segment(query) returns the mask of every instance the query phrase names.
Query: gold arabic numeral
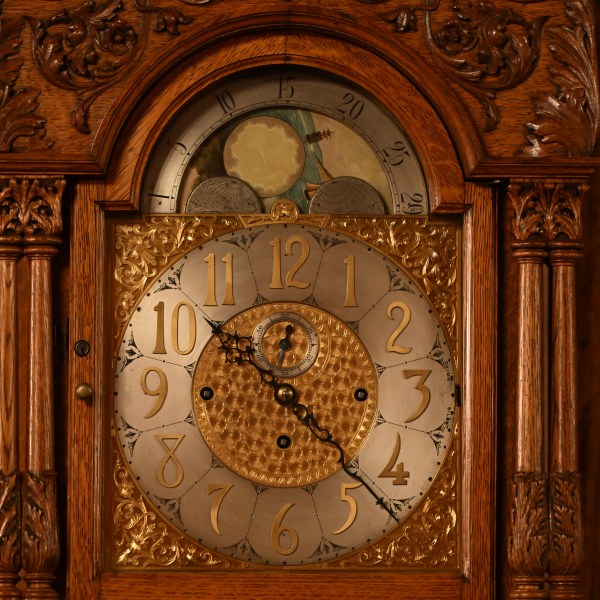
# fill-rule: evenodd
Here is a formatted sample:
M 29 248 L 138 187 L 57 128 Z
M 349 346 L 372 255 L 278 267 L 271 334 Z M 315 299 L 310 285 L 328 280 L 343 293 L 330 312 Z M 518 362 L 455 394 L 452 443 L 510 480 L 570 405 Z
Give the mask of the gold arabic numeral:
M 387 309 L 387 317 L 394 320 L 393 311 L 398 308 L 402 310 L 402 318 L 399 324 L 388 339 L 386 345 L 386 351 L 404 354 L 409 353 L 412 349 L 412 347 L 407 347 L 395 344 L 397 339 L 403 332 L 409 324 L 411 316 L 411 312 L 409 307 L 404 301 L 395 301 L 390 304 Z
M 204 302 L 204 306 L 217 306 L 216 295 L 216 284 L 215 261 L 215 255 L 211 253 L 203 260 L 208 264 L 207 277 L 207 286 L 206 297 Z
M 356 300 L 355 285 L 356 280 L 355 265 L 355 255 L 350 255 L 344 259 L 344 264 L 346 264 L 346 291 L 344 307 L 357 307 L 358 305 Z
M 356 499 L 346 492 L 350 489 L 356 489 L 363 484 L 359 482 L 345 483 L 341 482 L 341 500 L 349 504 L 349 514 L 344 524 L 337 530 L 332 533 L 335 534 L 340 534 L 347 530 L 354 522 L 356 518 L 358 510 Z
M 270 245 L 273 249 L 273 254 L 272 277 L 271 283 L 269 287 L 272 289 L 283 289 L 283 286 L 281 274 L 281 241 L 280 237 L 276 236 L 270 243 Z
M 285 256 L 294 256 L 293 250 L 295 245 L 300 245 L 301 255 L 292 266 L 287 273 L 285 277 L 285 283 L 286 287 L 292 287 L 302 289 L 309 287 L 310 283 L 300 281 L 295 279 L 296 274 L 309 258 L 310 248 L 308 241 L 304 238 L 300 236 L 292 236 L 287 241 L 285 247 Z M 282 257 L 281 238 L 277 236 L 269 243 L 273 249 L 273 258 L 272 277 L 270 289 L 284 289 L 282 277 Z
M 170 488 L 174 488 L 181 484 L 183 480 L 184 474 L 183 466 L 179 460 L 175 455 L 175 453 L 185 436 L 185 434 L 169 435 L 161 435 L 155 436 L 165 450 L 166 453 L 157 466 L 156 473 L 158 480 L 164 487 Z M 165 470 L 169 461 L 175 466 L 176 474 L 173 481 L 168 482 L 165 477 Z M 173 445 L 169 446 L 168 442 L 174 441 Z
M 429 376 L 430 377 L 432 370 L 403 370 L 403 374 L 405 379 L 416 377 L 420 377 L 414 388 L 421 393 L 421 403 L 413 415 L 406 419 L 405 424 L 416 420 L 424 413 L 430 403 L 431 395 L 430 389 L 424 384 Z
M 187 355 L 193 350 L 196 340 L 196 319 L 194 311 L 191 305 L 186 302 L 180 302 L 174 307 L 171 318 L 171 340 L 174 350 L 181 355 Z M 166 354 L 165 339 L 164 333 L 165 325 L 165 309 L 164 302 L 160 301 L 153 309 L 157 314 L 157 319 L 156 342 L 153 354 Z M 188 314 L 188 347 L 182 350 L 179 343 L 179 323 L 180 309 L 186 306 Z
M 156 415 L 162 408 L 166 399 L 168 390 L 168 383 L 166 375 L 160 368 L 150 367 L 144 370 L 141 376 L 141 386 L 144 393 L 149 396 L 156 397 L 156 401 L 154 405 L 144 418 L 150 418 Z M 158 377 L 158 385 L 151 388 L 148 384 L 148 375 L 151 373 L 155 373 Z
M 232 488 L 235 484 L 208 484 L 207 489 L 209 496 L 215 492 L 218 492 L 213 501 L 211 507 L 211 523 L 215 531 L 219 536 L 221 533 L 218 522 L 219 511 L 222 503 L 226 495 Z
M 216 276 L 215 255 L 211 253 L 203 260 L 208 264 L 207 277 L 207 288 L 204 306 L 217 306 L 216 293 Z M 221 260 L 225 265 L 225 288 L 222 305 L 234 305 L 235 303 L 233 292 L 233 257 L 231 253 L 227 253 Z
M 165 342 L 164 335 L 164 302 L 160 301 L 154 308 L 154 311 L 157 312 L 156 344 L 153 353 L 156 354 L 166 354 Z
M 393 478 L 393 485 L 407 485 L 408 483 L 407 479 L 410 475 L 410 473 L 404 470 L 404 462 L 397 462 L 400 454 L 401 444 L 400 434 L 398 433 L 394 449 L 389 461 L 379 475 L 380 477 Z
M 196 317 L 192 306 L 186 302 L 181 302 L 177 304 L 173 310 L 171 321 L 171 335 L 173 348 L 179 355 L 186 355 L 192 352 L 196 342 Z M 182 349 L 179 342 L 180 334 L 180 312 L 183 307 L 187 308 L 188 318 L 188 344 L 186 348 Z
M 225 273 L 225 290 L 222 305 L 234 305 L 235 303 L 233 292 L 233 256 L 231 253 L 227 253 L 221 260 L 225 264 L 226 268 Z
M 273 547 L 279 554 L 286 556 L 293 554 L 297 549 L 299 542 L 299 537 L 297 531 L 291 527 L 285 526 L 281 523 L 288 511 L 294 506 L 294 503 L 289 503 L 282 506 L 275 517 L 271 530 L 271 539 Z M 288 547 L 284 548 L 281 544 L 281 537 L 285 535 L 290 537 Z

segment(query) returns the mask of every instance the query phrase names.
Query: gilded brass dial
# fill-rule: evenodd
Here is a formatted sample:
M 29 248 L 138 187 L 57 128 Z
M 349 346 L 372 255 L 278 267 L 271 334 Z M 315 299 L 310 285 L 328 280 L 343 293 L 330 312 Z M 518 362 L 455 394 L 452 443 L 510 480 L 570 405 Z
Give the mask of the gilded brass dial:
M 198 427 L 215 456 L 226 466 L 243 477 L 259 484 L 280 487 L 295 487 L 313 484 L 339 471 L 339 454 L 334 448 L 316 442 L 308 429 L 285 408 L 274 401 L 270 390 L 263 385 L 256 371 L 224 360 L 217 338 L 213 338 L 205 347 L 197 363 L 193 385 L 194 407 Z M 298 376 L 289 379 L 302 401 L 314 414 L 320 425 L 337 432 L 336 437 L 349 460 L 357 454 L 370 434 L 377 414 L 377 377 L 375 367 L 360 339 L 350 327 L 332 315 L 318 308 L 297 303 L 272 303 L 243 311 L 224 325 L 224 330 L 250 336 L 263 325 L 254 342 L 256 346 L 266 344 L 271 345 L 274 355 L 287 323 L 295 323 L 298 330 L 305 328 L 304 336 L 299 330 L 300 352 L 316 339 L 322 340 L 313 360 Z M 203 398 L 201 391 L 208 387 L 215 393 L 208 401 Z M 289 438 L 289 444 L 281 448 L 277 442 L 281 435 Z M 356 390 L 364 390 L 365 397 L 356 397 Z M 308 335 L 307 328 L 315 333 Z

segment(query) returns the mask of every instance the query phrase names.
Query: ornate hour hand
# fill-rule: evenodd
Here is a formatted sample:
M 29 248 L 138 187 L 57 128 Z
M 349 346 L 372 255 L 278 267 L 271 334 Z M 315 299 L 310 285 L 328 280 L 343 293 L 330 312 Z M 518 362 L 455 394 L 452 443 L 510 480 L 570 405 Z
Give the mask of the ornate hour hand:
M 356 471 L 352 470 L 346 457 L 344 449 L 328 429 L 320 426 L 312 411 L 305 404 L 301 403 L 296 389 L 292 384 L 279 381 L 271 371 L 258 365 L 253 356 L 254 350 L 250 336 L 240 336 L 237 332 L 233 334 L 226 332 L 219 324 L 204 318 L 211 327 L 213 334 L 217 336 L 221 344 L 220 348 L 224 353 L 226 362 L 239 365 L 249 364 L 255 368 L 261 377 L 261 381 L 273 389 L 274 398 L 277 403 L 289 409 L 296 417 L 302 423 L 308 428 L 314 438 L 320 442 L 334 447 L 339 454 L 338 462 L 345 473 L 355 480 L 361 483 L 364 487 L 376 500 L 376 504 L 383 508 L 395 521 L 400 523 L 391 507 L 387 505 L 383 497 L 379 496 L 371 486 Z M 286 329 L 286 335 L 280 342 L 280 346 L 289 344 L 289 337 L 293 330 L 289 325 Z
M 290 349 L 292 345 L 290 337 L 294 330 L 293 325 L 289 324 L 285 328 L 286 334 L 284 338 L 279 341 L 279 346 L 280 350 L 278 358 L 278 365 L 281 366 L 283 362 L 285 355 L 286 351 Z

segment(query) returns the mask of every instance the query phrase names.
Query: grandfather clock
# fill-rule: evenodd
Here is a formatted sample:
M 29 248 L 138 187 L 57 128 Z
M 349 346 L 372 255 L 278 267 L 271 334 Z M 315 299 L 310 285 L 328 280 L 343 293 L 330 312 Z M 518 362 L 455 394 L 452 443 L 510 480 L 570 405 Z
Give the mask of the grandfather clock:
M 583 530 L 577 423 L 576 266 L 582 252 L 582 205 L 590 189 L 599 112 L 593 2 L 444 2 L 409 6 L 395 0 L 338 0 L 332 3 L 223 0 L 133 0 L 49 3 L 40 1 L 0 6 L 0 69 L 4 91 L 0 109 L 0 314 L 2 385 L 0 405 L 0 599 L 166 597 L 266 598 L 290 593 L 297 598 L 582 598 L 593 593 L 582 566 Z

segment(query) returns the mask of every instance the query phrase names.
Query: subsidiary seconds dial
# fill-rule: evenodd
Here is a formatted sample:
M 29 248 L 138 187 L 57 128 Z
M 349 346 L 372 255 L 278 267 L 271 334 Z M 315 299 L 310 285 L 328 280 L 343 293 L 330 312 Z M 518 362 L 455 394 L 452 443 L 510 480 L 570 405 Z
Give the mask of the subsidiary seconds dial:
M 276 377 L 294 377 L 300 375 L 313 365 L 317 358 L 319 347 L 319 340 L 315 327 L 303 316 L 297 312 L 279 311 L 268 315 L 259 322 L 253 333 L 254 359 L 259 367 L 269 371 Z
M 350 83 L 323 75 L 311 70 L 289 68 L 255 70 L 224 82 L 200 95 L 174 121 L 159 141 L 148 170 L 143 191 L 142 207 L 144 212 L 268 212 L 277 199 L 292 199 L 303 213 L 424 214 L 428 212 L 427 190 L 422 170 L 409 140 L 404 132 L 380 105 Z

